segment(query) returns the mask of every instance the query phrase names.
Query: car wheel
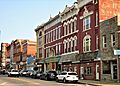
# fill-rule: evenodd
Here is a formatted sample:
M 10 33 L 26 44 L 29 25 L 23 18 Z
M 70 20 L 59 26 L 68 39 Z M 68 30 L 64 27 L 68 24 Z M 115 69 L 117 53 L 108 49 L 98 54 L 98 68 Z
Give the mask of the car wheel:
M 48 77 L 45 77 L 45 80 L 48 80 Z
M 58 76 L 56 79 L 56 82 L 59 82 Z
M 66 83 L 66 79 L 64 77 L 63 82 Z

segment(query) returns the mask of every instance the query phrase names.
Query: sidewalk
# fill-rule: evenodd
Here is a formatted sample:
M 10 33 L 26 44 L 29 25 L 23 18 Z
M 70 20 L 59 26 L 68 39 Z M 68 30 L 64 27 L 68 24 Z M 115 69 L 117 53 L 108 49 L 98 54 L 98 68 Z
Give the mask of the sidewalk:
M 88 80 L 80 80 L 77 82 L 84 84 L 86 84 L 96 86 L 120 86 L 120 83 L 116 82 L 114 82 L 108 81 L 110 82 L 106 81 L 100 81 Z

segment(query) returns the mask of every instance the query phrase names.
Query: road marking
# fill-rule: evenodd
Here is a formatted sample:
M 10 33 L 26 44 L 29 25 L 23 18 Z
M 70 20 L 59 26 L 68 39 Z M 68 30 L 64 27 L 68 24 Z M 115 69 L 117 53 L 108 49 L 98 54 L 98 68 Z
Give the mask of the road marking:
M 4 82 L 0 84 L 1 85 L 6 85 L 7 83 L 8 82 Z
M 25 82 L 37 85 L 40 84 L 32 81 L 28 81 L 26 78 L 26 80 L 22 78 L 23 79 L 19 78 L 11 78 L 13 79 Z

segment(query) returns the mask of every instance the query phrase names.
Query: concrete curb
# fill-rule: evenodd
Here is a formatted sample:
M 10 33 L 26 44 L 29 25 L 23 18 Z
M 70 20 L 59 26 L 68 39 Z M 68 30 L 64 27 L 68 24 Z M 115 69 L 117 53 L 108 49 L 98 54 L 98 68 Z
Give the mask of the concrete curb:
M 79 84 L 85 84 L 95 86 L 102 86 L 102 85 L 94 83 L 90 83 L 78 81 Z

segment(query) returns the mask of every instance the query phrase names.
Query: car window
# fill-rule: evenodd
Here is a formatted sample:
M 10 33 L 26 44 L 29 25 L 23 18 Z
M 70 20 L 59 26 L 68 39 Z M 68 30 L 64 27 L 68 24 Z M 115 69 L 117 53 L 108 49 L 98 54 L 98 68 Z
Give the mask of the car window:
M 68 73 L 62 73 L 59 75 L 66 75 Z
M 18 72 L 18 70 L 12 70 L 12 72 Z
M 75 73 L 68 73 L 68 75 L 78 75 Z

